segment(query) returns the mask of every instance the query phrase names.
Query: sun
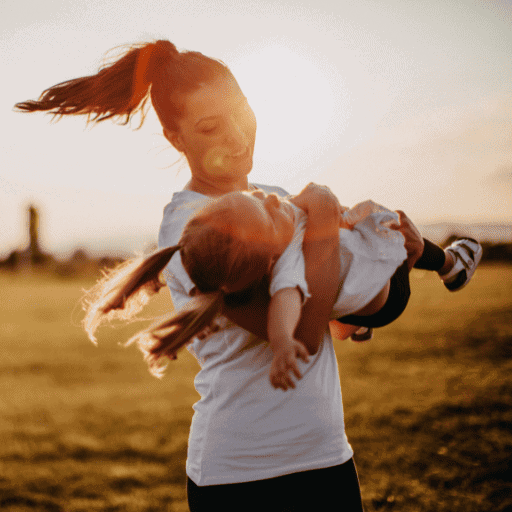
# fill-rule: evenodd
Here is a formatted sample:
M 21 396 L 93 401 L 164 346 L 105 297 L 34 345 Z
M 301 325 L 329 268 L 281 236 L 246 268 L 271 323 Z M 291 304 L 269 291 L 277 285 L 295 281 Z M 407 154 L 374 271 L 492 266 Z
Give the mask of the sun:
M 229 61 L 230 67 L 255 113 L 258 125 L 253 177 L 263 181 L 277 183 L 290 180 L 294 175 L 302 172 L 336 145 L 346 126 L 350 115 L 350 99 L 342 78 L 334 66 L 323 56 L 315 55 L 310 48 L 276 42 L 264 46 L 246 49 Z

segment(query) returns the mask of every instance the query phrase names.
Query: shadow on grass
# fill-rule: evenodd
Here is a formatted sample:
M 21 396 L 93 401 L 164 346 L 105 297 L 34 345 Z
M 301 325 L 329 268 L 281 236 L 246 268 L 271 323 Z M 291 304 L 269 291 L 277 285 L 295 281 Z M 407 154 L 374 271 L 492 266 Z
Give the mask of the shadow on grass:
M 173 503 L 182 503 L 185 498 L 185 466 L 189 420 L 183 419 L 165 422 L 164 417 L 155 418 L 152 414 L 145 418 L 120 416 L 97 410 L 97 418 L 92 414 L 82 421 L 82 428 L 79 432 L 75 423 L 73 432 L 62 433 L 55 429 L 38 436 L 28 433 L 13 436 L 12 441 L 15 445 L 31 442 L 16 450 L 5 448 L 3 460 L 8 471 L 7 478 L 0 479 L 0 510 L 35 510 L 55 512 L 102 511 L 124 511 L 173 510 Z M 100 421 L 103 428 L 99 430 Z
M 453 511 L 476 512 L 512 512 L 512 372 L 510 362 L 512 358 L 512 308 L 482 313 L 461 330 L 445 333 L 451 346 L 437 354 L 442 360 L 469 361 L 468 368 L 476 367 L 489 368 L 494 376 L 462 401 L 456 394 L 446 397 L 445 401 L 422 411 L 406 407 L 396 408 L 392 413 L 370 418 L 357 417 L 352 419 L 350 438 L 356 452 L 367 510 L 398 510 L 402 512 Z M 400 351 L 400 362 L 434 356 L 433 350 L 422 349 L 408 355 Z M 438 377 L 444 378 L 441 365 Z
M 356 428 L 351 433 L 351 441 L 356 452 L 363 484 L 367 480 L 371 480 L 371 494 L 363 492 L 368 510 L 432 511 L 503 512 L 512 510 L 512 382 L 507 382 L 486 391 L 486 395 L 478 396 L 468 405 L 439 405 L 419 414 L 406 409 L 395 410 L 393 414 L 377 418 L 365 429 L 365 435 L 359 435 Z
M 467 326 L 462 331 L 454 331 L 447 333 L 447 335 L 471 351 L 478 357 L 484 357 L 490 361 L 498 363 L 508 359 L 512 359 L 512 307 L 493 310 L 481 313 Z

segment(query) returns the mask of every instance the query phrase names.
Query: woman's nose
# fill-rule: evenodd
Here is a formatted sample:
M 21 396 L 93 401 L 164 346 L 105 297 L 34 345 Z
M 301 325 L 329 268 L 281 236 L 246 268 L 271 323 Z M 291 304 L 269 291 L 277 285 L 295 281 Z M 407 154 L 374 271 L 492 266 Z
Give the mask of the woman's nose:
M 245 148 L 248 144 L 248 139 L 242 126 L 236 120 L 232 120 L 228 127 L 227 138 L 230 143 L 235 143 L 237 146 Z

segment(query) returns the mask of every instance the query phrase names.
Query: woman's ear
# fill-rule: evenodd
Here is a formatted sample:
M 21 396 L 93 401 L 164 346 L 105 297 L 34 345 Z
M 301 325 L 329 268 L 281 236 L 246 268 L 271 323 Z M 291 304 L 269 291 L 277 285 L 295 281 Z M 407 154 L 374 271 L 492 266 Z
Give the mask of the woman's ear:
M 185 149 L 185 147 L 180 134 L 176 131 L 172 131 L 164 128 L 163 132 L 165 137 L 172 145 L 175 149 L 182 153 L 184 153 Z

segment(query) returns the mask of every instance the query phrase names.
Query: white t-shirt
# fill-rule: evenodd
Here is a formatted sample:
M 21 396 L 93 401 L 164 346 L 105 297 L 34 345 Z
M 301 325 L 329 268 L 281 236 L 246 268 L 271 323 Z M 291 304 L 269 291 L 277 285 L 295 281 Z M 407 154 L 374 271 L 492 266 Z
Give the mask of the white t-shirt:
M 202 367 L 193 381 L 201 399 L 193 405 L 194 413 L 189 438 L 186 470 L 189 477 L 199 486 L 254 481 L 302 471 L 329 467 L 344 463 L 352 457 L 353 452 L 345 433 L 342 401 L 337 362 L 330 336 L 327 331 L 316 355 L 310 357 L 309 363 L 299 362 L 303 377 L 295 388 L 285 392 L 273 388 L 268 378 L 273 354 L 267 343 L 223 318 L 224 328 L 202 340 L 195 338 L 188 348 Z M 171 202 L 165 208 L 159 235 L 159 248 L 175 245 L 178 242 L 185 224 L 210 198 L 192 191 L 182 191 L 174 194 Z M 166 270 L 166 278 L 175 308 L 181 308 L 190 298 L 189 294 L 194 286 L 183 267 L 179 252 L 172 258 Z M 285 191 L 279 188 L 257 185 L 263 190 L 285 196 Z
M 331 319 L 354 313 L 366 305 L 379 293 L 398 267 L 408 257 L 404 246 L 405 240 L 400 232 L 391 228 L 391 224 L 399 224 L 398 214 L 369 200 L 358 204 L 344 213 L 343 218 L 351 228 L 339 228 L 340 252 L 340 287 L 337 300 L 333 308 Z M 280 289 L 299 287 L 305 298 L 309 296 L 305 279 L 305 266 L 302 247 L 307 217 L 303 211 L 292 204 L 295 214 L 295 229 L 292 241 L 277 261 L 273 269 L 270 290 L 271 296 Z

